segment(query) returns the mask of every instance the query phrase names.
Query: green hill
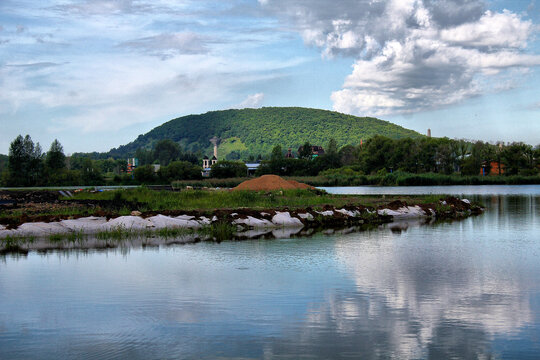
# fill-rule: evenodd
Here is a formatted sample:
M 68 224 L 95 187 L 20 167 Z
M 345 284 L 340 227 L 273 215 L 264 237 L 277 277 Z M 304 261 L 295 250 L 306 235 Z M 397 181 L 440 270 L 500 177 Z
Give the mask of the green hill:
M 386 121 L 368 117 L 357 117 L 331 111 L 294 107 L 267 107 L 256 109 L 214 111 L 199 115 L 190 115 L 171 120 L 138 137 L 135 141 L 111 150 L 109 156 L 122 157 L 133 155 L 138 148 L 151 148 L 158 140 L 171 139 L 181 144 L 184 149 L 195 152 L 201 151 L 210 155 L 212 146 L 208 140 L 214 136 L 221 138 L 219 149 L 220 159 L 233 151 L 246 155 L 268 154 L 275 145 L 280 145 L 284 150 L 289 147 L 296 149 L 307 141 L 314 145 L 326 145 L 331 138 L 335 139 L 340 147 L 347 144 L 358 145 L 361 139 L 365 140 L 377 134 L 396 139 L 407 137 L 417 138 L 423 135 Z

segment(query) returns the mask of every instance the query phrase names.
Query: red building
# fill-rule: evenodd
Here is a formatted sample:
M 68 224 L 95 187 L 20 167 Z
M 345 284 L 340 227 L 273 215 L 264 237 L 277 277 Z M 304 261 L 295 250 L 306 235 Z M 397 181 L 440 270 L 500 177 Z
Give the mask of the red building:
M 506 166 L 502 163 L 495 161 L 486 162 L 488 161 L 484 162 L 480 170 L 479 174 L 483 176 L 488 175 L 495 176 L 504 174 Z

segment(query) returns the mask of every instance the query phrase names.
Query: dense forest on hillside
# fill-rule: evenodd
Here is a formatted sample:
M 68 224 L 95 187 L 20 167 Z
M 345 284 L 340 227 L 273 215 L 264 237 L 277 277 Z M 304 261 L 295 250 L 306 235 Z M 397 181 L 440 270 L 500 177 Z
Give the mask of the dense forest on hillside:
M 331 137 L 335 139 L 339 147 L 348 144 L 359 144 L 361 139 L 365 140 L 375 135 L 380 135 L 395 139 L 406 138 L 419 138 L 423 136 L 418 133 L 379 119 L 367 117 L 358 117 L 330 111 L 295 107 L 268 107 L 259 109 L 250 109 L 215 111 L 199 115 L 189 115 L 169 121 L 145 134 L 128 144 L 111 150 L 108 155 L 115 158 L 133 156 L 138 148 L 151 149 L 159 140 L 170 139 L 178 143 L 187 151 L 210 154 L 212 146 L 208 140 L 215 136 L 222 139 L 219 149 L 220 158 L 236 159 L 254 157 L 270 153 L 275 145 L 297 149 L 307 141 L 314 145 L 325 145 Z

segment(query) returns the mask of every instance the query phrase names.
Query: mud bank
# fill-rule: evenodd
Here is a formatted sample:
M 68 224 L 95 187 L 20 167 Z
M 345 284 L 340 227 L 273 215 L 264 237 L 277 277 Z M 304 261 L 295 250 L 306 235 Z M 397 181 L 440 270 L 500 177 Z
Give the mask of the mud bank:
M 217 224 L 225 224 L 235 228 L 234 238 L 252 238 L 258 236 L 288 237 L 312 229 L 324 229 L 347 228 L 369 224 L 376 225 L 402 220 L 419 219 L 457 219 L 481 213 L 484 209 L 470 204 L 469 200 L 449 197 L 436 203 L 428 204 L 410 204 L 397 200 L 378 208 L 374 208 L 357 205 L 338 207 L 327 205 L 317 210 L 309 208 L 291 210 L 286 208 L 259 210 L 242 208 L 233 210 L 197 211 L 176 211 L 148 212 L 142 213 L 135 211 L 129 216 L 108 217 L 104 216 L 94 216 L 62 219 L 58 221 L 42 221 L 26 222 L 14 227 L 0 225 L 0 251 L 4 251 L 16 242 L 20 250 L 41 250 L 47 248 L 54 239 L 57 247 L 62 239 L 72 239 L 63 245 L 71 248 L 84 237 L 88 237 L 85 247 L 100 248 L 99 244 L 95 244 L 89 239 L 94 235 L 100 235 L 117 232 L 126 232 L 132 235 L 149 234 L 165 229 L 184 229 L 191 233 L 175 236 L 171 241 L 184 243 L 207 239 L 204 230 Z M 101 246 L 108 246 L 106 242 L 100 241 Z

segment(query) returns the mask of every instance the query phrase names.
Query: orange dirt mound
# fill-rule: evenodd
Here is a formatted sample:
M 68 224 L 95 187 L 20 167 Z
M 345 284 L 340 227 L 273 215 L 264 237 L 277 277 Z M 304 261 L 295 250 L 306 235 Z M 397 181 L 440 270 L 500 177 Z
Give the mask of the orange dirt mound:
M 248 180 L 243 182 L 232 190 L 246 190 L 265 191 L 270 190 L 293 189 L 313 189 L 313 187 L 309 185 L 292 180 L 286 180 L 276 175 L 264 175 L 254 179 Z

